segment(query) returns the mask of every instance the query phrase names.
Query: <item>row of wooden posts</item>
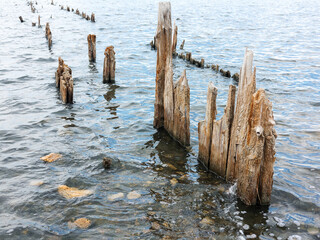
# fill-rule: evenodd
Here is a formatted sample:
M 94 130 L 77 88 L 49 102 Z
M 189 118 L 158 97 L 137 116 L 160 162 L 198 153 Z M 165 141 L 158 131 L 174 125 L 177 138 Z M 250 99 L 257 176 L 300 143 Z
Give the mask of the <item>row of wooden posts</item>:
M 75 14 L 83 16 L 81 17 L 87 20 L 87 21 L 91 20 L 91 22 L 95 22 L 96 21 L 95 16 L 94 12 L 93 14 L 92 12 L 91 17 L 84 12 L 83 11 L 80 15 L 80 12 L 77 8 L 75 11 Z M 71 7 L 67 6 L 66 9 L 69 12 L 74 12 L 74 8 L 69 8 Z M 65 9 L 64 8 L 64 6 L 63 5 L 59 5 L 61 10 Z M 51 5 L 55 5 L 54 4 L 53 0 L 51 1 Z
M 56 83 L 56 87 L 60 89 L 61 100 L 65 103 L 73 103 L 73 85 L 74 87 L 72 76 L 72 72 L 69 66 L 65 64 L 63 60 L 59 56 L 59 61 L 58 68 L 55 74 Z M 104 53 L 105 55 L 103 67 L 103 83 L 111 83 L 115 81 L 115 64 L 116 66 L 114 47 L 110 46 L 106 48 Z M 88 57 L 90 62 L 96 62 L 96 35 L 92 34 L 87 35 L 88 47 Z
M 199 61 L 192 57 L 192 53 L 188 52 L 184 53 L 182 52 L 178 54 L 176 51 L 177 41 L 178 27 L 177 27 L 174 22 L 174 34 L 175 38 L 173 39 L 172 48 L 172 53 L 173 57 L 179 56 L 177 57 L 191 63 L 197 67 L 202 68 L 210 68 L 215 71 L 220 73 L 223 76 L 228 78 L 232 77 L 235 81 L 239 82 L 239 75 L 240 74 L 236 73 L 231 76 L 231 72 L 228 70 L 220 69 L 219 65 L 215 64 L 209 65 L 211 64 L 205 64 L 205 60 L 203 58 Z M 152 49 L 157 50 L 156 43 L 156 37 L 153 38 L 155 39 L 150 42 L 151 48 Z M 180 46 L 180 50 L 183 50 L 185 42 L 185 40 L 183 40 Z
M 236 86 L 230 85 L 228 98 L 224 113 L 220 120 L 216 120 L 217 109 L 216 105 L 217 89 L 210 81 L 208 88 L 205 120 L 198 123 L 199 145 L 199 152 L 198 159 L 210 170 L 220 175 L 228 181 L 237 181 L 237 195 L 246 205 L 268 204 L 270 200 L 273 182 L 273 167 L 275 160 L 275 140 L 277 136 L 274 126 L 275 122 L 273 117 L 272 106 L 263 89 L 256 90 L 256 69 L 252 71 L 253 61 L 253 52 L 246 49 L 243 65 L 241 69 L 237 97 L 236 95 Z M 184 147 L 190 145 L 190 91 L 185 69 L 177 83 L 173 83 L 173 77 L 172 58 L 176 50 L 177 34 L 177 26 L 172 32 L 171 17 L 171 4 L 167 2 L 160 2 L 159 6 L 157 31 L 154 40 L 157 53 L 156 85 L 154 115 L 154 128 L 163 128 Z M 191 59 L 191 53 L 185 57 Z

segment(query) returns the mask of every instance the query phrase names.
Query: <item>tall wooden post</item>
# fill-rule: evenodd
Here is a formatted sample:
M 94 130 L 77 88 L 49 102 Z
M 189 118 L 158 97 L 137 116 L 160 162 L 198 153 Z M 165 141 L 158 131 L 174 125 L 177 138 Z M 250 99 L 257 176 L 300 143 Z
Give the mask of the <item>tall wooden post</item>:
M 156 82 L 155 98 L 154 115 L 154 119 L 153 126 L 156 128 L 160 128 L 164 126 L 164 100 L 165 82 L 167 82 L 167 86 L 172 85 L 171 90 L 171 94 L 173 91 L 173 83 L 170 79 L 171 79 L 170 75 L 172 71 L 170 69 L 170 73 L 168 73 L 169 68 L 171 68 L 172 54 L 172 39 L 171 16 L 171 6 L 170 2 L 159 2 L 158 22 L 157 31 L 155 41 L 157 52 Z M 166 80 L 167 77 L 170 77 L 167 81 Z
M 96 35 L 92 34 L 89 34 L 87 38 L 88 42 L 88 53 L 89 61 L 95 62 L 96 60 Z
M 109 83 L 115 81 L 115 64 L 116 66 L 114 47 L 112 46 L 110 46 L 106 48 L 104 54 L 105 54 L 103 70 L 103 83 Z
M 177 39 L 178 32 L 178 28 L 175 23 L 174 21 L 173 30 L 174 30 L 173 35 L 172 49 L 172 53 L 174 54 L 176 53 Z

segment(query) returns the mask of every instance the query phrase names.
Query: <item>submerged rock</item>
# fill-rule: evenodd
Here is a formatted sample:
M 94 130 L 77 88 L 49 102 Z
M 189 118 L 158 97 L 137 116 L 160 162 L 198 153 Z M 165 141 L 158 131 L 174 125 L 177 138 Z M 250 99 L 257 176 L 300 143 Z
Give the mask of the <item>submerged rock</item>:
M 170 182 L 172 185 L 173 186 L 177 184 L 178 182 L 179 181 L 175 178 L 172 178 L 170 181 Z
M 125 197 L 124 196 L 124 194 L 122 193 L 118 193 L 116 194 L 115 194 L 108 196 L 108 200 L 111 201 L 113 201 L 117 199 Z
M 37 180 L 32 180 L 32 182 L 31 180 L 29 184 L 32 186 L 39 186 L 45 183 L 43 182 L 45 181 Z
M 91 224 L 91 221 L 89 219 L 85 218 L 80 218 L 75 221 L 73 222 L 68 222 L 68 227 L 71 228 L 78 227 L 84 229 L 88 228 Z
M 131 191 L 133 192 L 129 192 L 127 195 L 127 198 L 130 199 L 136 199 L 141 197 L 141 194 L 135 191 Z
M 50 154 L 40 158 L 42 160 L 46 162 L 52 162 L 57 160 L 61 158 L 62 156 L 61 154 L 55 153 L 50 153 Z
M 112 162 L 112 158 L 108 157 L 104 157 L 103 160 L 103 166 L 105 169 L 109 169 L 111 166 Z
M 65 185 L 60 185 L 58 188 L 58 192 L 59 194 L 67 199 L 69 199 L 77 197 L 83 197 L 89 195 L 93 193 L 93 191 L 89 190 L 81 190 L 77 188 L 71 187 L 69 187 Z

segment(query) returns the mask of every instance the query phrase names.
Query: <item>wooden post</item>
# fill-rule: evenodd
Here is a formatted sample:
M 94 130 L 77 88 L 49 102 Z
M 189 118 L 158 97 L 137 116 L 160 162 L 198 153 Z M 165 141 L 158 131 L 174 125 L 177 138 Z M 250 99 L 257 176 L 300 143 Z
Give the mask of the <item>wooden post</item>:
M 93 35 L 89 34 L 87 38 L 88 44 L 88 53 L 89 61 L 95 62 L 96 60 L 96 35 L 92 34 Z
M 203 58 L 202 58 L 200 63 L 200 67 L 203 68 L 204 68 L 205 63 Z
M 112 46 L 110 46 L 106 48 L 104 53 L 105 55 L 103 69 L 103 83 L 109 83 L 115 81 L 115 64 L 116 66 L 114 47 Z
M 173 55 L 177 54 L 176 53 L 177 40 L 178 28 L 175 24 L 175 21 L 173 27 L 174 30 L 173 35 L 172 50 Z
M 244 136 L 246 131 L 248 119 L 248 114 L 252 95 L 254 94 L 256 88 L 255 75 L 255 69 L 252 73 L 253 56 L 253 52 L 246 50 L 243 65 L 240 71 L 240 82 L 239 80 L 237 99 L 236 108 L 234 116 L 234 120 L 231 132 L 227 171 L 226 177 L 228 181 L 232 181 L 238 179 L 238 165 L 240 158 L 238 154 L 242 151 L 240 144 L 241 144 L 241 136 Z
M 186 55 L 186 61 L 190 61 L 192 57 L 191 56 L 191 52 L 187 52 Z
M 70 11 L 70 7 L 68 6 L 67 6 L 67 11 L 71 12 Z
M 19 16 L 19 19 L 21 23 L 24 22 L 24 21 L 22 17 L 23 16 Z
M 188 81 L 186 77 L 186 70 L 185 70 L 180 78 L 174 85 L 174 117 L 173 138 L 179 142 L 183 146 L 190 146 L 190 89 L 188 85 Z
M 80 12 L 77 8 L 75 13 L 78 15 L 80 15 Z
M 212 133 L 212 137 L 210 153 L 210 158 L 209 169 L 213 171 L 223 177 L 225 177 L 226 171 L 228 154 L 230 138 L 231 128 L 233 120 L 235 103 L 235 99 L 236 87 L 230 84 L 229 89 L 229 93 L 228 97 L 227 104 L 224 110 L 224 114 L 220 120 L 214 120 L 213 124 Z
M 172 59 L 172 39 L 171 16 L 171 6 L 170 2 L 160 2 L 159 4 L 158 21 L 157 32 L 155 40 L 157 51 L 157 56 L 156 79 L 155 101 L 154 110 L 154 119 L 153 126 L 156 128 L 160 128 L 164 126 L 164 95 L 166 78 L 170 76 L 166 74 L 171 66 L 170 66 Z M 173 92 L 173 83 L 172 82 L 171 92 Z M 168 84 L 169 86 L 169 79 Z M 172 111 L 173 114 L 173 108 Z
M 38 28 L 42 27 L 41 26 L 40 21 L 40 14 L 38 17 Z
M 36 26 L 36 22 L 32 22 L 32 26 Z
M 206 109 L 205 120 L 198 123 L 199 146 L 198 160 L 202 162 L 207 168 L 209 168 L 210 158 L 211 147 L 212 135 L 213 124 L 216 117 L 216 104 L 217 88 L 215 87 L 214 86 L 212 82 L 209 82 L 207 94 L 207 102 Z
M 91 22 L 95 22 L 95 14 L 93 12 L 91 15 Z
M 50 50 L 52 46 L 52 35 L 49 25 L 49 23 L 46 23 L 46 37 L 48 40 L 48 46 Z
M 157 59 L 156 82 L 154 126 L 156 128 L 164 127 L 169 134 L 183 146 L 187 146 L 190 145 L 190 119 L 189 115 L 190 109 L 190 92 L 185 70 L 177 82 L 173 84 L 172 56 L 176 46 L 176 34 L 172 39 L 171 10 L 171 6 L 170 2 L 160 2 L 159 5 L 157 35 L 155 40 L 157 51 Z
M 87 22 L 88 21 L 90 20 L 90 16 L 88 14 L 86 17 Z
M 59 63 L 58 68 L 55 74 L 56 81 L 56 85 L 59 89 L 60 87 L 60 92 L 61 98 L 64 103 L 73 103 L 73 85 L 72 72 L 68 65 L 64 64 L 64 61 L 59 56 Z
M 180 49 L 183 50 L 185 42 L 185 41 L 184 39 L 181 45 L 180 44 Z

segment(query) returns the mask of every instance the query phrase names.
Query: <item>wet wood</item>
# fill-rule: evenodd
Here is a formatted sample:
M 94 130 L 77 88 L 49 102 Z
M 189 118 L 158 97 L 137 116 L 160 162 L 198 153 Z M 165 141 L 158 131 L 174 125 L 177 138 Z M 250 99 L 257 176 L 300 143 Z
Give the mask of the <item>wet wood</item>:
M 40 20 L 40 14 L 38 17 L 38 27 L 40 28 L 41 27 Z
M 206 111 L 205 120 L 198 123 L 199 148 L 198 159 L 200 161 L 207 167 L 209 167 L 210 156 L 211 148 L 212 134 L 213 124 L 216 117 L 216 103 L 217 89 L 211 81 L 208 86 Z
M 36 22 L 32 22 L 32 25 L 33 27 L 36 26 Z
M 19 16 L 19 19 L 21 23 L 24 22 L 24 21 L 22 17 L 23 16 Z
M 86 17 L 87 22 L 88 21 L 90 20 L 90 16 L 88 14 Z
M 91 15 L 91 22 L 95 22 L 96 21 L 95 18 L 95 14 L 93 12 Z
M 112 46 L 110 46 L 106 48 L 104 53 L 105 55 L 103 69 L 103 83 L 107 83 L 114 82 L 115 80 L 115 64 L 116 66 L 114 47 Z
M 89 34 L 87 38 L 88 44 L 88 53 L 89 61 L 95 62 L 96 60 L 96 35 L 92 34 Z
M 70 7 L 68 6 L 67 6 L 67 11 L 71 12 L 70 11 Z
M 78 15 L 80 15 L 80 12 L 77 8 L 75 13 Z
M 229 93 L 228 97 L 227 104 L 224 110 L 224 114 L 220 120 L 213 122 L 212 135 L 210 155 L 209 169 L 213 171 L 223 177 L 225 177 L 226 171 L 228 154 L 230 138 L 232 124 L 234 115 L 235 101 L 236 87 L 230 84 L 229 89 Z
M 236 81 L 238 82 L 239 80 L 239 75 L 240 74 L 236 73 L 232 75 L 232 78 Z
M 186 61 L 191 61 L 189 60 L 193 57 L 191 57 L 191 52 L 187 52 L 186 55 Z
M 222 69 L 220 69 L 220 72 L 222 76 L 230 78 L 231 76 L 231 74 L 229 70 L 226 71 Z
M 56 82 L 56 87 L 59 88 L 60 88 L 60 92 L 61 98 L 64 103 L 73 103 L 73 84 L 72 73 L 71 69 L 68 65 L 64 64 L 64 62 L 59 56 L 59 61 L 58 68 L 55 74 Z
M 180 44 L 180 49 L 183 50 L 185 42 L 185 41 L 184 39 L 181 45 Z

